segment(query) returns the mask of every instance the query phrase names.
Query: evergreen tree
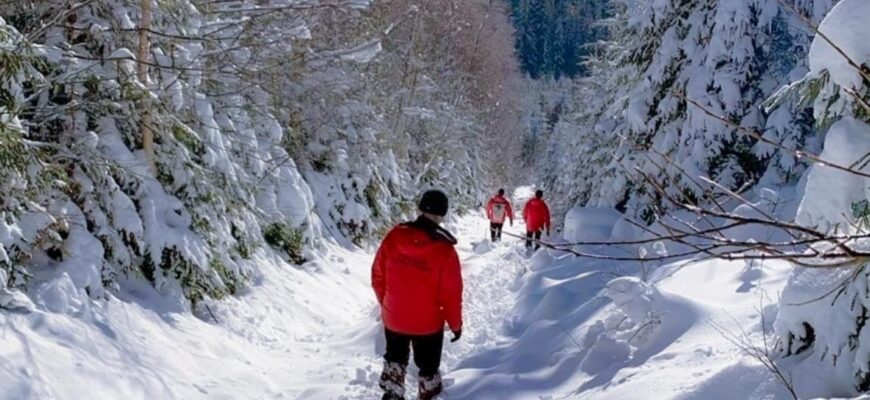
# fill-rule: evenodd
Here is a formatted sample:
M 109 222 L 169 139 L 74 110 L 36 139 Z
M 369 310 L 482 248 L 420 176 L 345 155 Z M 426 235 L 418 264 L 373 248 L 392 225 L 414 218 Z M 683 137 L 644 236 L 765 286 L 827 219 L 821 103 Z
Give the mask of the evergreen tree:
M 523 70 L 533 79 L 545 77 L 559 79 L 564 76 L 571 78 L 581 75 L 584 70 L 581 64 L 589 49 L 589 45 L 604 37 L 605 31 L 595 23 L 607 15 L 610 6 L 608 0 L 511 0 L 513 21 L 517 31 L 516 46 Z
M 361 245 L 412 214 L 418 191 L 432 186 L 448 190 L 456 212 L 478 204 L 488 181 L 503 178 L 488 174 L 483 164 L 499 157 L 480 150 L 495 141 L 506 155 L 518 151 L 520 145 L 509 140 L 516 128 L 489 122 L 515 116 L 521 76 L 514 59 L 507 9 L 486 0 L 466 1 L 455 8 L 422 0 L 393 1 L 389 5 L 356 0 L 325 8 L 297 2 L 249 0 L 226 2 L 123 0 L 83 2 L 73 8 L 64 0 L 0 3 L 0 175 L 7 189 L 0 196 L 0 269 L 7 285 L 31 294 L 63 272 L 71 277 L 74 286 L 95 299 L 122 291 L 124 283 L 142 279 L 164 293 L 186 300 L 201 314 L 203 303 L 239 292 L 258 271 L 254 256 L 303 264 L 324 236 Z M 512 167 L 501 163 L 498 174 L 509 175 Z
M 585 64 L 590 70 L 590 78 L 581 80 L 578 101 L 586 110 L 575 111 L 572 116 L 574 128 L 563 128 L 583 156 L 578 161 L 581 166 L 590 160 L 605 164 L 594 167 L 579 167 L 581 171 L 596 170 L 614 184 L 600 185 L 594 180 L 579 179 L 577 189 L 566 189 L 570 197 L 591 204 L 617 206 L 649 221 L 667 205 L 648 191 L 638 171 L 662 183 L 672 197 L 700 202 L 714 188 L 696 178 L 705 176 L 733 190 L 744 190 L 760 184 L 774 185 L 797 179 L 804 167 L 706 114 L 710 111 L 789 143 L 802 143 L 815 132 L 811 118 L 784 118 L 784 111 L 763 111 L 764 100 L 805 66 L 793 55 L 805 53 L 811 34 L 794 19 L 787 16 L 776 0 L 744 2 L 674 0 L 656 3 L 649 7 L 636 7 L 632 2 L 616 3 L 616 17 L 603 21 L 610 29 L 610 41 L 601 43 L 600 51 Z M 564 156 L 557 156 L 545 162 L 563 163 Z M 606 103 L 597 106 L 599 98 Z M 796 108 L 797 115 L 806 115 Z

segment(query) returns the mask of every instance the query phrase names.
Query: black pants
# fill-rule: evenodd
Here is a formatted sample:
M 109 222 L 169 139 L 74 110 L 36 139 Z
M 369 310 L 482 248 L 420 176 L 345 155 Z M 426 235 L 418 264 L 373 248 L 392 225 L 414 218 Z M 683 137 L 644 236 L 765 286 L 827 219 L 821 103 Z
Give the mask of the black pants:
M 442 352 L 444 332 L 442 331 L 428 335 L 408 335 L 395 332 L 385 329 L 386 345 L 386 353 L 384 357 L 386 361 L 407 365 L 409 361 L 411 348 L 413 348 L 414 357 L 414 361 L 418 368 L 420 376 L 429 377 L 433 376 L 438 373 L 440 365 Z
M 491 233 L 491 239 L 493 242 L 502 240 L 501 239 L 502 230 L 504 223 L 500 223 L 496 223 L 492 222 L 490 227 Z
M 534 239 L 539 240 L 541 239 L 542 231 L 543 230 L 539 230 L 535 231 L 527 231 L 526 236 L 527 240 L 526 241 L 526 247 L 531 249 L 532 245 L 532 239 L 534 236 Z M 535 242 L 535 250 L 538 250 L 541 246 L 539 242 Z

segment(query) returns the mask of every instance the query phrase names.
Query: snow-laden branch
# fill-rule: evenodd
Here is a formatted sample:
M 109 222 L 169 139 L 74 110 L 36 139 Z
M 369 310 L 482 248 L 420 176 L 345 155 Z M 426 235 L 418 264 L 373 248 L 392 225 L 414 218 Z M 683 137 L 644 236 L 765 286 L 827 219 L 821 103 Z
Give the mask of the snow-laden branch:
M 709 108 L 690 98 L 681 93 L 675 93 L 676 97 L 684 99 L 688 103 L 694 106 L 706 115 L 719 121 L 758 141 L 771 145 L 778 149 L 789 153 L 800 159 L 805 159 L 817 164 L 827 166 L 845 172 L 870 179 L 870 174 L 862 171 L 821 158 L 819 155 L 808 151 L 788 147 L 779 142 L 770 139 L 764 136 L 764 134 L 752 128 L 748 128 L 737 123 L 723 116 L 716 113 Z

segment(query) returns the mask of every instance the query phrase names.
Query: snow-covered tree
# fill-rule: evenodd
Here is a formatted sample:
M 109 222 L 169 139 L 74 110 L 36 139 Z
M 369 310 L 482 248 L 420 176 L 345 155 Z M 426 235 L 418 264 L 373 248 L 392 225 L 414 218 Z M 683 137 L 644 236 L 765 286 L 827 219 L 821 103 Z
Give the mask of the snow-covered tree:
M 517 103 L 499 100 L 518 88 L 520 77 L 509 38 L 511 33 L 505 8 L 486 1 L 454 2 L 402 1 L 383 4 L 360 0 L 326 2 L 285 0 L 212 2 L 133 0 L 78 2 L 51 0 L 0 4 L 2 81 L 0 173 L 10 189 L 0 195 L 4 222 L 0 236 L 0 264 L 10 286 L 29 292 L 59 279 L 71 279 L 75 287 L 96 298 L 142 279 L 162 291 L 187 298 L 196 304 L 238 292 L 256 272 L 255 258 L 276 255 L 301 264 L 324 236 L 362 244 L 412 212 L 418 191 L 434 185 L 450 192 L 456 209 L 475 205 L 492 176 L 484 172 L 484 145 L 509 133 L 493 129 L 498 119 L 515 115 Z
M 533 79 L 546 78 L 558 79 L 565 77 L 572 78 L 582 76 L 587 72 L 581 61 L 590 51 L 589 45 L 604 37 L 604 29 L 595 22 L 606 16 L 609 9 L 608 0 L 511 0 L 512 20 L 517 29 L 516 46 L 523 70 Z
M 869 197 L 867 191 L 868 184 L 866 160 L 870 151 L 870 47 L 866 42 L 867 29 L 865 16 L 870 15 L 870 4 L 859 0 L 841 0 L 821 23 L 809 53 L 809 71 L 803 78 L 780 91 L 771 103 L 808 104 L 812 106 L 814 119 L 824 136 L 824 145 L 819 157 L 825 162 L 814 162 L 806 175 L 806 183 L 796 219 L 799 224 L 842 235 L 852 235 L 856 238 L 848 242 L 851 247 L 866 249 L 866 237 Z M 870 298 L 867 293 L 870 274 L 865 258 L 857 258 L 840 268 L 812 269 L 797 267 L 791 274 L 782 296 L 779 315 L 775 325 L 785 356 L 813 354 L 811 358 L 833 369 L 843 385 L 853 385 L 853 394 L 870 391 L 870 369 L 867 320 L 870 313 Z M 831 168 L 827 164 L 851 167 L 856 173 Z
M 640 181 L 638 172 L 663 183 L 670 195 L 691 201 L 703 201 L 712 187 L 696 178 L 707 177 L 729 188 L 740 191 L 762 184 L 793 182 L 800 176 L 803 166 L 789 155 L 778 153 L 708 114 L 722 116 L 743 126 L 763 131 L 768 136 L 784 142 L 802 144 L 814 134 L 813 122 L 804 111 L 805 105 L 792 103 L 788 112 L 770 108 L 766 113 L 763 104 L 776 90 L 806 70 L 804 62 L 795 56 L 806 52 L 812 33 L 776 0 L 762 0 L 746 2 L 718 1 L 675 1 L 649 3 L 615 2 L 612 18 L 603 22 L 610 30 L 610 40 L 599 43 L 598 53 L 587 61 L 592 74 L 581 81 L 575 104 L 581 105 L 562 129 L 578 155 L 575 163 L 568 161 L 557 171 L 594 171 L 612 184 L 600 185 L 601 180 L 578 176 L 574 188 L 568 188 L 564 196 L 583 203 L 614 206 L 650 221 L 664 210 L 665 204 Z M 802 10 L 824 10 L 815 2 L 801 2 Z M 563 163 L 566 158 L 559 156 L 545 162 Z M 796 113 L 803 118 L 787 118 L 785 113 Z M 592 160 L 596 163 L 595 169 L 585 165 Z

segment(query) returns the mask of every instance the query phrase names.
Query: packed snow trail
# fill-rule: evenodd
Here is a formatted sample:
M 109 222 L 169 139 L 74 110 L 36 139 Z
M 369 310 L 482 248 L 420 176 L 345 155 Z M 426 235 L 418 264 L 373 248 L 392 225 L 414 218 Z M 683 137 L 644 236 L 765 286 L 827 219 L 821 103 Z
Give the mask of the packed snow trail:
M 456 248 L 461 260 L 464 284 L 464 325 L 462 339 L 455 343 L 445 342 L 442 364 L 442 372 L 447 388 L 443 398 L 452 398 L 453 387 L 463 385 L 453 375 L 453 371 L 471 357 L 488 349 L 500 346 L 506 342 L 505 330 L 508 325 L 520 283 L 520 278 L 526 269 L 528 262 L 521 242 L 507 238 L 501 243 L 489 243 L 488 221 L 477 214 L 460 218 L 454 223 L 448 223 L 447 228 L 454 232 L 459 242 Z M 369 311 L 362 316 L 357 324 L 347 327 L 345 331 L 321 343 L 324 359 L 339 360 L 334 364 L 329 364 L 306 371 L 312 386 L 300 395 L 298 399 L 368 399 L 379 398 L 381 391 L 377 386 L 384 348 L 383 327 L 377 322 L 379 311 L 373 298 L 368 303 Z M 411 398 L 416 398 L 416 368 L 411 361 L 406 386 Z M 518 220 L 514 227 L 506 226 L 505 230 L 518 232 L 522 230 L 522 222 Z
M 369 276 L 374 249 L 353 251 L 333 243 L 325 243 L 322 255 L 299 267 L 257 253 L 253 256 L 260 266 L 249 287 L 239 294 L 210 304 L 216 321 L 203 321 L 193 316 L 180 297 L 157 292 L 151 286 L 135 279 L 121 284 L 121 297 L 110 296 L 104 301 L 85 300 L 60 283 L 40 298 L 57 300 L 51 308 L 61 311 L 0 312 L 0 399 L 225 399 L 369 399 L 381 397 L 377 384 L 384 347 L 383 331 Z M 464 333 L 460 342 L 446 343 L 442 367 L 447 383 L 461 385 L 451 373 L 465 360 L 486 349 L 499 346 L 514 302 L 518 279 L 528 263 L 517 240 L 488 246 L 488 223 L 480 213 L 455 219 L 447 227 L 457 234 L 465 284 L 464 299 Z M 410 394 L 416 391 L 415 372 L 412 368 L 407 385 Z M 521 231 L 519 224 L 511 230 Z

